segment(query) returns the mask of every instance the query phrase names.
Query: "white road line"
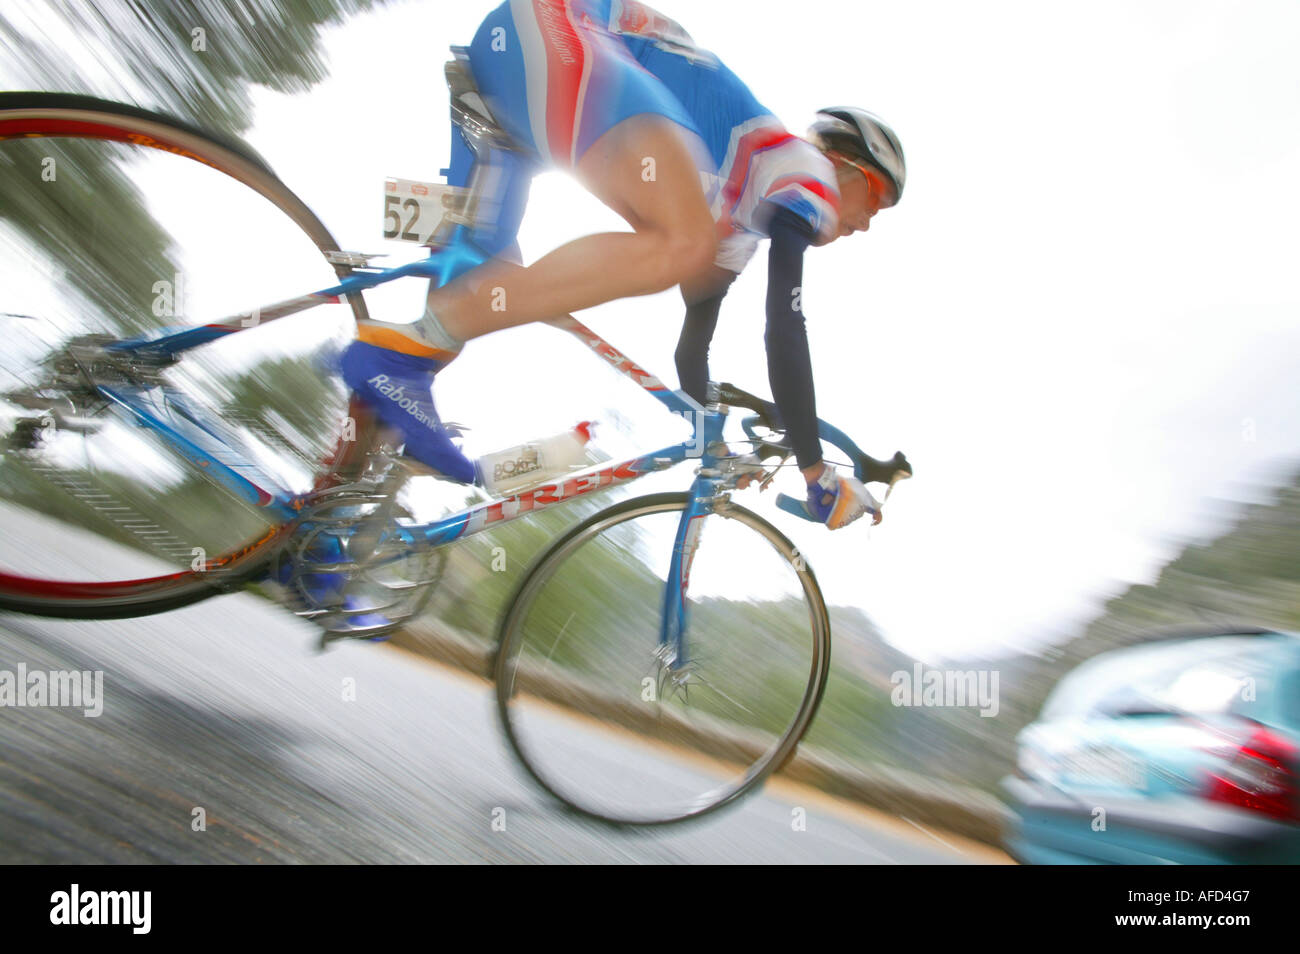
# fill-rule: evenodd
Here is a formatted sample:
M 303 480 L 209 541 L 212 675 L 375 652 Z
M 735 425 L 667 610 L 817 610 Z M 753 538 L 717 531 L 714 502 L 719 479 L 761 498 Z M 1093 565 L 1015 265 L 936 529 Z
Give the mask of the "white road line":
M 919 830 L 928 835 L 936 841 L 942 844 L 958 854 L 965 854 L 960 849 L 935 834 L 920 824 L 905 816 L 899 815 L 898 817 L 912 825 Z

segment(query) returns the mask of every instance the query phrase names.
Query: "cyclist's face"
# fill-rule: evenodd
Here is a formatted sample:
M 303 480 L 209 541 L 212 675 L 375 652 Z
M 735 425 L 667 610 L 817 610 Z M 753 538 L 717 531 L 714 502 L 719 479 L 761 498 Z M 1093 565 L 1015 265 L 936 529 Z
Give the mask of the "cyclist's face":
M 864 171 L 850 164 L 842 164 L 841 169 L 845 171 L 839 178 L 840 198 L 839 233 L 841 237 L 868 231 L 871 219 L 887 204 L 885 200 L 887 187 L 879 178 L 870 176 Z

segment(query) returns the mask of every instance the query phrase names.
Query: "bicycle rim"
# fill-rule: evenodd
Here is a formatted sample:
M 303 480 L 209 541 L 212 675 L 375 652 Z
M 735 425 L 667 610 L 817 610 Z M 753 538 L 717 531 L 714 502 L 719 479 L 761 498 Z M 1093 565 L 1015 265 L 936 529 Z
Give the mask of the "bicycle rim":
M 816 579 L 787 538 L 752 512 L 730 504 L 701 522 L 689 575 L 685 658 L 674 660 L 659 644 L 659 624 L 675 531 L 689 494 L 661 494 L 629 500 L 586 519 L 554 543 L 526 573 L 501 625 L 495 673 L 499 713 L 509 744 L 535 782 L 570 808 L 593 819 L 623 825 L 661 825 L 699 817 L 731 803 L 756 788 L 791 757 L 816 712 L 828 676 L 830 645 L 829 621 Z
M 0 478 L 0 609 L 63 617 L 114 618 L 171 610 L 238 585 L 262 571 L 281 540 L 280 518 L 258 508 L 264 501 L 239 501 L 192 466 L 146 428 L 132 427 L 92 390 L 50 388 L 51 368 L 78 347 L 175 326 L 202 324 L 327 283 L 349 269 L 327 263 L 323 254 L 339 248 L 324 226 L 248 146 L 162 114 L 83 96 L 48 93 L 4 93 L 0 95 L 0 196 L 0 265 L 11 278 L 0 297 Z M 271 417 L 254 373 L 240 376 L 233 350 L 164 371 L 167 382 L 223 396 L 237 385 L 232 400 L 208 413 L 271 456 L 288 446 L 280 430 L 285 416 Z M 295 282 L 289 295 L 269 292 L 217 313 L 242 284 L 282 280 L 257 269 L 257 241 L 284 248 L 284 283 Z M 308 487 L 319 459 L 303 455 L 281 463 Z M 356 295 L 340 306 L 349 317 L 364 318 L 364 302 Z M 248 239 L 221 243 L 232 222 Z M 313 275 L 302 285 L 298 269 Z

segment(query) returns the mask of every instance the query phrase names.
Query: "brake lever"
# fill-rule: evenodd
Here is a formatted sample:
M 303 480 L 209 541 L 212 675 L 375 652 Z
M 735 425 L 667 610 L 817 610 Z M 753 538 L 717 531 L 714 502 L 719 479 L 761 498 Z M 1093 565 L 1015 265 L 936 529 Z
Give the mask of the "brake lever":
M 863 453 L 859 459 L 856 469 L 859 477 L 864 483 L 884 483 L 888 487 L 886 498 L 898 482 L 913 476 L 913 467 L 902 452 L 898 450 L 889 461 L 881 461 Z
M 759 491 L 764 492 L 768 488 L 779 472 L 781 467 L 785 465 L 791 457 L 788 453 L 782 459 L 780 463 L 771 469 L 770 471 L 759 484 Z M 762 460 L 762 453 L 758 455 Z

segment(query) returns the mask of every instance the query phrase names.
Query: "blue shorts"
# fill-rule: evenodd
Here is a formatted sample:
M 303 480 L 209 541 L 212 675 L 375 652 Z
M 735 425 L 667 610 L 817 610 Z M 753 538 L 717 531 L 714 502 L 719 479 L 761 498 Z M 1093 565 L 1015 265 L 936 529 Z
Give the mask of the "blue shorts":
M 599 137 L 626 118 L 646 113 L 664 116 L 697 135 L 699 131 L 685 108 L 663 83 L 638 63 L 621 37 L 609 30 L 612 0 L 507 0 L 485 17 L 470 46 L 470 66 L 478 87 L 499 124 L 520 143 L 532 149 L 541 162 L 570 170 Z

